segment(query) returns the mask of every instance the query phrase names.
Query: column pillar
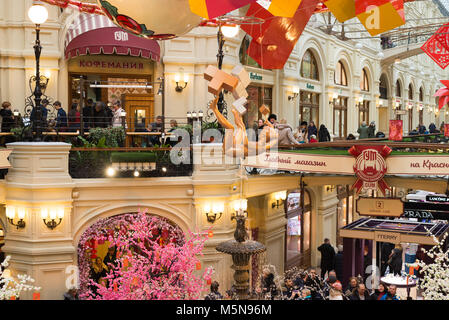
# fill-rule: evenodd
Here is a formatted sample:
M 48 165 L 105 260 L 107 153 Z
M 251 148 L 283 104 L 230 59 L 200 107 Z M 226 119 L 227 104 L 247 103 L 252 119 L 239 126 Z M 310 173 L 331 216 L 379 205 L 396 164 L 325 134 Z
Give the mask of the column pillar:
M 35 285 L 41 288 L 41 299 L 63 299 L 63 293 L 67 291 L 66 282 L 69 275 L 66 275 L 67 267 L 77 265 L 76 258 L 76 250 L 73 240 L 71 229 L 72 203 L 72 192 L 74 185 L 68 171 L 68 158 L 71 145 L 64 143 L 43 143 L 22 142 L 8 144 L 7 148 L 12 150 L 10 161 L 12 165 L 5 179 L 5 205 L 14 207 L 16 211 L 20 208 L 25 210 L 25 228 L 18 229 L 8 222 L 4 250 L 7 255 L 11 255 L 10 268 L 13 276 L 26 273 L 36 280 Z M 41 217 L 41 208 L 58 210 L 63 208 L 64 214 L 61 224 L 52 230 L 45 225 Z M 26 292 L 19 298 L 24 299 L 31 299 L 31 293 Z

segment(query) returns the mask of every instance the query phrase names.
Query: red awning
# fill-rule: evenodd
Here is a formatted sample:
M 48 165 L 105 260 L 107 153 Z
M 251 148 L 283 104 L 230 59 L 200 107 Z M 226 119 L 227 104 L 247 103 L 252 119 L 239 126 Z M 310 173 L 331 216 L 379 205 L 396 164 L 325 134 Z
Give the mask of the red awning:
M 160 58 L 160 47 L 156 40 L 150 40 L 132 35 L 116 27 L 107 27 L 92 30 L 82 33 L 71 40 L 68 44 L 65 50 L 65 57 L 68 59 L 81 55 L 115 54 L 122 55 L 129 55 L 137 57 L 149 58 L 158 62 Z

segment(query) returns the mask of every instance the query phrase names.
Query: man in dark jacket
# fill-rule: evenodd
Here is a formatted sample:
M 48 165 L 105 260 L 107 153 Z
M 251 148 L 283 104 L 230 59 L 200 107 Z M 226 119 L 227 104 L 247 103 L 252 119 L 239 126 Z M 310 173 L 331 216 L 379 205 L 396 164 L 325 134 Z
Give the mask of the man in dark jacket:
M 364 284 L 363 283 L 359 283 L 357 286 L 357 287 L 353 294 L 349 297 L 351 301 L 352 300 L 371 300 L 370 296 Z
M 88 99 L 87 102 L 87 104 L 84 108 L 83 106 L 82 114 L 84 125 L 84 129 L 88 129 L 91 127 L 93 127 L 93 118 L 94 104 L 92 99 Z
M 331 141 L 331 138 L 328 130 L 323 123 L 322 125 L 321 123 L 318 133 L 318 141 L 321 142 L 326 142 Z
M 401 275 L 402 265 L 403 261 L 402 260 L 402 249 L 398 247 L 396 247 L 391 254 L 389 262 L 390 270 L 394 275 Z
M 384 276 L 388 265 L 387 263 L 391 253 L 394 248 L 394 244 L 386 242 L 383 242 L 381 246 L 381 276 Z
M 97 102 L 95 106 L 94 113 L 94 126 L 95 128 L 100 127 L 104 128 L 108 127 L 108 123 L 107 114 L 105 108 L 105 104 L 102 102 Z
M 341 281 L 343 280 L 343 245 L 338 245 L 338 252 L 335 256 L 334 266 L 337 278 L 338 279 Z
M 2 108 L 0 111 L 0 116 L 2 117 L 1 130 L 3 132 L 10 132 L 11 129 L 14 125 L 14 118 L 13 114 L 11 110 L 11 103 L 9 102 L 3 102 L 2 104 Z
M 56 126 L 57 129 L 66 128 L 68 127 L 67 120 L 67 115 L 64 109 L 62 108 L 61 103 L 62 102 L 56 101 L 53 105 L 57 111 Z
M 323 280 L 326 273 L 326 272 L 334 269 L 334 262 L 335 252 L 334 248 L 330 245 L 330 240 L 326 238 L 323 243 L 318 249 L 321 253 L 321 265 L 320 263 L 321 271 L 321 277 Z

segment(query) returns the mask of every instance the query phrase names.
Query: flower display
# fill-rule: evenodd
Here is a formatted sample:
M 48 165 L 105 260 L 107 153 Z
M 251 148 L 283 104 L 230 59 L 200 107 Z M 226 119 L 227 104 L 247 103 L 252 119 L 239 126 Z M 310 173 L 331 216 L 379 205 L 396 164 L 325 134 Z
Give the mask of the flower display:
M 17 275 L 17 280 L 9 276 L 5 275 L 6 268 L 9 266 L 9 261 L 11 258 L 11 256 L 7 256 L 1 265 L 0 272 L 0 300 L 14 300 L 19 299 L 22 292 L 27 291 L 38 291 L 42 288 L 31 285 L 36 281 L 28 275 L 21 274 Z
M 449 251 L 444 249 L 446 240 L 448 234 L 446 233 L 444 237 L 439 242 L 434 235 L 433 238 L 436 244 L 436 245 L 429 250 L 421 249 L 425 254 L 433 260 L 433 263 L 427 264 L 422 261 L 418 261 L 418 264 L 421 269 L 420 272 L 424 277 L 420 283 L 420 287 L 423 291 L 423 298 L 426 300 L 449 300 Z
M 83 235 L 78 249 L 79 255 L 80 277 L 80 297 L 84 299 L 107 300 L 162 300 L 195 299 L 201 298 L 212 275 L 212 268 L 205 268 L 201 275 L 198 269 L 202 268 L 197 256 L 202 255 L 204 244 L 208 237 L 208 233 L 204 232 L 184 234 L 180 228 L 171 224 L 163 218 L 149 215 L 145 212 L 140 212 L 136 214 L 127 214 L 114 217 L 98 222 L 89 228 Z M 117 252 L 115 265 L 111 265 L 106 275 L 97 283 L 90 276 L 91 251 L 96 249 L 92 245 L 92 239 L 97 242 L 103 240 L 109 242 L 109 247 L 115 247 Z

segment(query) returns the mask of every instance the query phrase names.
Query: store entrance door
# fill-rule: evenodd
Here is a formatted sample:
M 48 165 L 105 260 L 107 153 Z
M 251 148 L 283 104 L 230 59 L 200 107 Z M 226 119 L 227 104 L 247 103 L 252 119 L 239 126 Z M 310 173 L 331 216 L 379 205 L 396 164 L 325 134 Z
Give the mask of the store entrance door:
M 123 94 L 122 97 L 122 101 L 125 111 L 127 114 L 126 118 L 127 118 L 128 131 L 135 132 L 135 130 L 140 131 L 148 127 L 149 124 L 155 121 L 154 118 L 154 98 L 152 95 L 142 94 Z

